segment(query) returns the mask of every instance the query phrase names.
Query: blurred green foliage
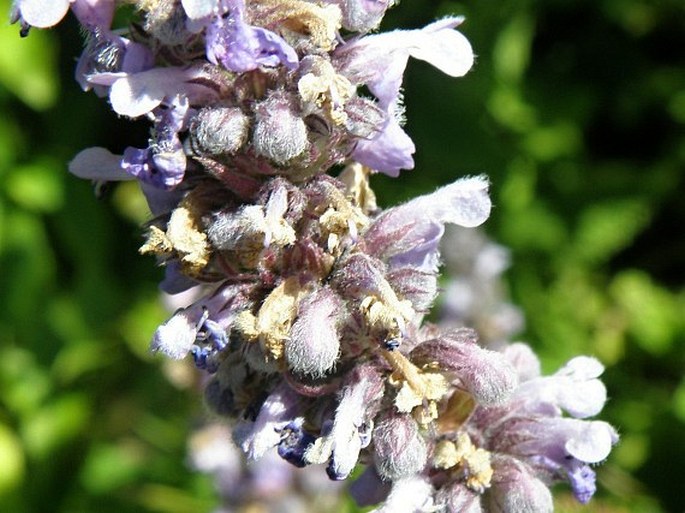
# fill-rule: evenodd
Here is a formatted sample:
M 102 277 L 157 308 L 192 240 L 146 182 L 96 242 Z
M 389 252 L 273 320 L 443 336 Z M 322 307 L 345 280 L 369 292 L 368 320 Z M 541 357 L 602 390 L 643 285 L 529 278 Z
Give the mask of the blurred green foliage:
M 418 27 L 448 12 L 467 16 L 463 29 L 479 57 L 470 75 L 455 82 L 420 62 L 411 62 L 405 81 L 408 129 L 417 144 L 416 168 L 397 179 L 374 178 L 383 205 L 393 204 L 465 174 L 488 173 L 496 207 L 486 228 L 495 240 L 512 248 L 513 266 L 508 276 L 513 297 L 525 310 L 528 326 L 522 337 L 537 348 L 549 372 L 576 353 L 594 354 L 608 366 L 606 381 L 611 399 L 602 417 L 617 425 L 623 440 L 599 473 L 600 493 L 584 510 L 560 487 L 557 511 L 683 513 L 685 504 L 681 490 L 685 455 L 685 209 L 685 53 L 685 4 L 680 0 L 502 0 L 498 2 L 404 1 L 387 15 L 386 26 Z M 17 28 L 0 24 L 0 359 L 0 512 L 204 512 L 215 504 L 211 482 L 184 467 L 186 435 L 202 412 L 191 374 L 147 354 L 149 336 L 166 315 L 155 290 L 162 272 L 136 252 L 146 211 L 132 187 L 123 185 L 98 202 L 90 186 L 66 174 L 66 163 L 81 148 L 100 144 L 116 152 L 146 140 L 146 124 L 118 120 L 103 101 L 80 91 L 71 76 L 81 43 L 73 18 L 55 30 L 33 32 L 20 40 Z M 10 0 L 1 0 L 0 10 L 7 12 Z

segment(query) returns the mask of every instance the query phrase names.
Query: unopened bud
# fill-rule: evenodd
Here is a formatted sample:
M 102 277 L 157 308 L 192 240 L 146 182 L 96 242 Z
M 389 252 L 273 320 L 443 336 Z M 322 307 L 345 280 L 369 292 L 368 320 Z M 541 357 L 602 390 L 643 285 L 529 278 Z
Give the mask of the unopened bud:
M 303 153 L 309 145 L 305 121 L 295 113 L 294 102 L 283 93 L 276 92 L 256 106 L 256 122 L 254 130 L 252 143 L 256 152 L 278 164 L 284 164 Z
M 501 353 L 481 348 L 476 342 L 475 331 L 468 329 L 459 329 L 444 334 L 438 338 L 421 343 L 411 353 L 412 362 L 437 362 L 443 370 L 454 372 L 466 390 L 473 395 L 474 399 L 480 404 L 489 405 L 502 403 L 510 396 L 518 384 L 518 377 L 514 368 Z
M 285 354 L 289 367 L 296 373 L 318 376 L 322 376 L 333 367 L 337 359 L 340 348 L 340 342 L 336 327 L 336 315 L 342 307 L 342 302 L 336 294 L 326 287 L 309 295 L 299 304 L 298 318 L 292 326 L 290 339 L 285 342 Z
M 500 457 L 495 462 L 495 471 L 491 491 L 487 496 L 488 502 L 488 511 L 495 513 L 550 513 L 554 510 L 552 496 L 548 488 L 541 480 L 537 479 L 526 465 L 509 458 Z
M 427 448 L 424 440 L 419 432 L 418 425 L 410 415 L 394 415 L 383 420 L 376 425 L 373 434 L 373 440 L 375 451 L 374 459 L 377 472 L 381 478 L 393 481 L 416 474 L 424 468 L 427 458 Z
M 377 0 L 373 1 L 363 0 L 340 0 L 336 3 L 342 4 L 341 6 L 343 13 L 343 26 L 348 30 L 355 32 L 368 32 L 377 28 L 381 21 L 387 9 L 395 3 L 395 0 Z
M 209 155 L 232 154 L 238 151 L 243 145 L 247 139 L 250 120 L 238 107 L 219 107 L 217 108 L 206 108 L 200 111 L 194 119 L 190 131 L 190 144 L 194 152 L 200 155 Z

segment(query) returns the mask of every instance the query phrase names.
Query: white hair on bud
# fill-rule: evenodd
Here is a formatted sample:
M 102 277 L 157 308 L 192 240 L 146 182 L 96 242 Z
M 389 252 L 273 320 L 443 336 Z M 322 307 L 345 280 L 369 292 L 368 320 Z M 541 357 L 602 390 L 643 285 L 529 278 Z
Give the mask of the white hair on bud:
M 279 164 L 284 164 L 303 153 L 309 146 L 307 127 L 303 119 L 295 114 L 288 98 L 281 94 L 276 93 L 256 107 L 256 116 L 257 120 L 254 128 L 252 144 L 257 153 Z
M 290 339 L 285 342 L 285 351 L 286 359 L 290 368 L 297 373 L 315 376 L 322 376 L 335 365 L 340 349 L 340 343 L 336 325 L 336 313 L 340 310 L 341 302 L 330 289 L 322 289 L 311 294 L 300 304 L 298 317 L 292 326 Z

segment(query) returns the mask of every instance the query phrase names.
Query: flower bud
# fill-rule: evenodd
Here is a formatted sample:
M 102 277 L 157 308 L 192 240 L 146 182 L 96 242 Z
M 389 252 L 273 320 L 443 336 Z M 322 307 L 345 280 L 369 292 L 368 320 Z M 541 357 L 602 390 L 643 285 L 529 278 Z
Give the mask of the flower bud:
M 462 482 L 458 481 L 443 486 L 436 494 L 436 503 L 444 508 L 445 513 L 482 513 L 480 495 L 467 488 Z
M 282 92 L 276 92 L 255 107 L 256 121 L 252 143 L 255 150 L 258 154 L 267 158 L 278 164 L 284 164 L 303 153 L 309 146 L 307 129 L 304 120 L 295 113 L 294 102 Z
M 377 28 L 381 21 L 387 9 L 395 3 L 395 0 L 339 0 L 335 3 L 341 4 L 341 8 L 343 12 L 343 27 L 354 32 L 368 32 Z
M 553 509 L 552 495 L 546 485 L 534 476 L 528 466 L 513 459 L 504 457 L 494 460 L 495 470 L 492 487 L 486 498 L 488 505 L 488 511 L 495 513 L 552 513 Z
M 250 119 L 237 107 L 219 107 L 217 108 L 206 108 L 200 111 L 194 119 L 190 131 L 190 142 L 192 150 L 199 155 L 209 155 L 232 154 L 238 151 L 247 140 Z
M 187 18 L 183 9 L 180 9 L 176 0 L 159 0 L 155 2 L 145 2 L 150 10 L 146 13 L 144 28 L 146 32 L 152 35 L 165 45 L 172 46 L 183 44 L 190 34 L 186 29 L 186 24 Z
M 373 432 L 373 441 L 375 450 L 374 459 L 377 471 L 382 479 L 394 481 L 416 474 L 422 470 L 426 463 L 427 455 L 427 448 L 424 440 L 419 432 L 418 425 L 410 415 L 393 415 L 379 422 Z
M 333 367 L 337 359 L 340 348 L 340 342 L 336 327 L 336 315 L 342 307 L 342 301 L 330 288 L 323 288 L 309 295 L 298 304 L 298 317 L 291 329 L 290 339 L 285 342 L 285 354 L 289 367 L 296 373 L 318 376 L 322 376 Z
M 399 296 L 410 301 L 417 312 L 427 312 L 431 307 L 438 292 L 437 280 L 434 274 L 411 266 L 407 266 L 392 270 L 387 274 L 388 281 Z
M 518 384 L 517 372 L 501 353 L 484 349 L 477 345 L 475 331 L 468 329 L 458 329 L 444 334 L 438 338 L 421 343 L 411 352 L 411 360 L 417 362 L 428 362 L 437 361 L 442 369 L 454 372 L 465 389 L 474 396 L 477 402 L 486 405 L 498 404 L 506 400 L 512 393 Z
M 390 492 L 385 502 L 378 508 L 372 511 L 375 513 L 395 513 L 399 512 L 414 513 L 436 511 L 433 505 L 432 495 L 434 490 L 427 478 L 422 476 L 412 476 L 393 482 Z

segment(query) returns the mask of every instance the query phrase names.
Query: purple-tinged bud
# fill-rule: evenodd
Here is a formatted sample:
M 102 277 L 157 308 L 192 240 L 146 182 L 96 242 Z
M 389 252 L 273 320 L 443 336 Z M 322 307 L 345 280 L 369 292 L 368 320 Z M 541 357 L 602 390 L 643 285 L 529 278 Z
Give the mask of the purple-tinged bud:
M 193 120 L 190 130 L 190 143 L 192 151 L 200 156 L 207 155 L 233 154 L 239 150 L 246 142 L 248 135 L 250 120 L 239 108 L 234 107 L 203 108 Z
M 252 143 L 256 153 L 282 165 L 305 152 L 309 145 L 307 128 L 303 119 L 295 113 L 295 102 L 284 93 L 276 92 L 255 107 L 256 122 L 254 127 Z
M 264 211 L 261 205 L 247 205 L 240 208 L 237 212 L 221 211 L 215 214 L 213 219 L 207 230 L 207 234 L 213 246 L 220 250 L 229 250 L 250 249 L 263 245 L 264 222 Z
M 435 510 L 433 506 L 433 488 L 427 478 L 416 476 L 411 476 L 393 482 L 390 492 L 385 502 L 378 508 L 372 511 L 374 513 L 422 513 Z
M 340 293 L 345 297 L 349 299 L 360 299 L 370 293 L 380 295 L 381 290 L 388 285 L 384 278 L 385 266 L 381 261 L 365 254 L 358 253 L 351 256 L 341 263 L 339 270 L 333 276 L 331 282 Z
M 437 280 L 435 274 L 413 267 L 407 266 L 391 270 L 387 276 L 388 281 L 399 296 L 410 301 L 417 312 L 427 312 L 431 307 L 437 295 L 438 291 Z
M 340 5 L 343 15 L 343 27 L 349 31 L 365 33 L 376 29 L 380 24 L 386 10 L 390 7 L 395 4 L 395 0 L 334 0 L 334 3 Z
M 290 339 L 285 342 L 285 357 L 290 368 L 296 373 L 317 376 L 322 376 L 334 367 L 341 347 L 336 325 L 336 317 L 343 305 L 341 299 L 329 288 L 324 288 L 311 293 L 302 300 L 298 306 L 298 317 L 291 328 Z
M 444 509 L 439 510 L 447 513 L 481 513 L 482 511 L 480 495 L 467 488 L 462 482 L 458 481 L 449 483 L 438 490 L 434 501 Z
M 427 449 L 426 444 L 419 431 L 416 421 L 409 415 L 393 415 L 386 418 L 377 424 L 373 432 L 374 454 L 374 461 L 379 476 L 385 480 L 396 481 L 420 472 L 426 464 L 427 458 Z
M 518 384 L 518 377 L 514 368 L 501 353 L 484 349 L 475 343 L 476 338 L 475 331 L 468 329 L 459 329 L 444 334 L 436 339 L 426 341 L 418 345 L 411 353 L 411 361 L 423 363 L 437 362 L 442 369 L 453 372 L 467 391 L 472 394 L 477 402 L 484 405 L 499 404 L 508 399 Z
M 553 513 L 553 502 L 551 493 L 545 484 L 534 476 L 530 468 L 525 464 L 508 457 L 500 456 L 493 461 L 494 471 L 492 486 L 486 497 L 488 511 L 495 513 Z
M 444 225 L 449 223 L 467 227 L 475 227 L 484 222 L 489 216 L 491 204 L 488 194 L 488 180 L 481 176 L 461 179 L 430 194 L 418 197 L 402 205 L 388 210 L 371 225 L 364 236 L 370 254 L 383 260 L 389 260 L 392 266 L 411 265 L 433 272 L 437 272 L 439 257 L 439 243 L 444 233 Z

